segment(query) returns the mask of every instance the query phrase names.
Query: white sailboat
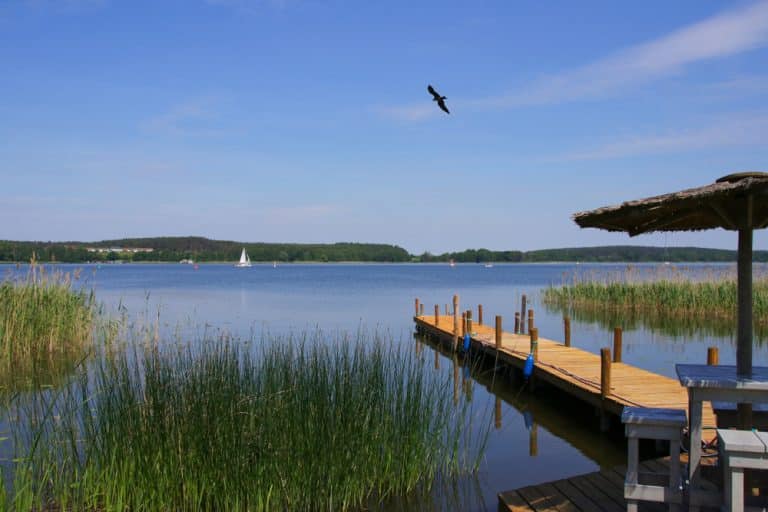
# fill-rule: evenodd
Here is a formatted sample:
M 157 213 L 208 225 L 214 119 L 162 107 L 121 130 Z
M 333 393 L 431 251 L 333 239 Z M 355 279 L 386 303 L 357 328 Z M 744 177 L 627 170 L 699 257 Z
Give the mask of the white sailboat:
M 235 264 L 235 267 L 241 268 L 246 267 L 251 267 L 251 262 L 249 257 L 246 252 L 245 248 L 243 248 L 241 254 L 239 262 Z

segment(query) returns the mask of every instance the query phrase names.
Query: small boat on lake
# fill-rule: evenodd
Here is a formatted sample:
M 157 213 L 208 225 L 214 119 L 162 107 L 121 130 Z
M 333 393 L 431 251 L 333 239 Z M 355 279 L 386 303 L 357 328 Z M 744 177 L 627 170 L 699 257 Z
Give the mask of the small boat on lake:
M 241 254 L 239 262 L 235 264 L 235 267 L 239 268 L 252 267 L 251 262 L 249 257 L 245 249 L 246 248 L 243 248 Z

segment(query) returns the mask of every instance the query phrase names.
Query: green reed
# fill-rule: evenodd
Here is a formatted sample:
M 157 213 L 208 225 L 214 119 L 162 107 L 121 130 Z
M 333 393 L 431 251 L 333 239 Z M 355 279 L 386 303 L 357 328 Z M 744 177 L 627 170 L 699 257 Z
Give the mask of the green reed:
M 185 346 L 134 348 L 99 359 L 70 386 L 57 392 L 37 393 L 15 411 L 23 436 L 15 441 L 22 454 L 15 465 L 16 480 L 7 500 L 14 508 L 90 510 L 349 510 L 428 487 L 438 480 L 476 470 L 480 454 L 467 454 L 460 439 L 469 421 L 469 407 L 452 403 L 447 380 L 426 368 L 423 360 L 393 343 L 360 335 L 355 339 L 341 339 L 328 343 L 321 339 L 264 340 L 258 347 L 232 341 L 205 341 Z
M 72 283 L 80 278 L 80 271 L 69 273 L 55 271 L 51 272 L 33 262 L 26 275 L 20 279 L 7 278 L 0 283 L 0 388 L 14 387 L 11 382 L 24 375 L 34 378 L 44 374 L 55 375 L 63 368 L 72 364 L 58 364 L 62 360 L 77 358 L 91 345 L 98 313 L 93 293 L 82 288 L 78 290 Z
M 575 278 L 571 283 L 558 287 L 550 287 L 543 291 L 543 299 L 545 303 L 565 307 L 596 307 L 640 311 L 657 310 L 674 314 L 695 315 L 735 319 L 737 304 L 737 285 L 735 279 L 725 276 L 720 276 L 698 281 L 687 279 L 681 276 L 665 276 L 661 279 L 633 280 L 631 271 L 624 275 L 601 279 Z M 753 312 L 756 323 L 768 322 L 768 277 L 758 276 L 753 283 Z

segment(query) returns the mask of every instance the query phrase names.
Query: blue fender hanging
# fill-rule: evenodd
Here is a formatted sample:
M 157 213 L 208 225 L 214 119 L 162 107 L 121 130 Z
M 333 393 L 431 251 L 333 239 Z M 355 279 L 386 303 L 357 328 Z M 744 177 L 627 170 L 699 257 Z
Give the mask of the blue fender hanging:
M 523 374 L 525 379 L 529 379 L 532 374 L 534 366 L 534 358 L 531 352 L 526 359 L 523 370 Z
M 470 342 L 471 338 L 469 333 L 465 333 L 465 334 L 463 342 L 463 352 L 468 353 L 470 349 Z

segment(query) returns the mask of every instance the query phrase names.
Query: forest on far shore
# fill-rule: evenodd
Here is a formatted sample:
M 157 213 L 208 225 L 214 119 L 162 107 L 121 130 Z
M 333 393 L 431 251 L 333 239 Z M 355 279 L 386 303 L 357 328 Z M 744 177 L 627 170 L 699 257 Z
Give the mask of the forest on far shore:
M 419 262 L 430 263 L 454 261 L 458 263 L 554 262 L 731 262 L 736 260 L 736 250 L 684 247 L 604 246 L 536 250 L 532 251 L 474 249 L 438 254 L 425 253 L 413 255 L 403 248 L 395 245 L 363 243 L 304 244 L 296 243 L 255 243 L 213 240 L 202 237 L 155 237 L 121 239 L 92 242 L 62 242 L 0 241 L 0 262 L 27 262 L 31 261 L 80 263 L 91 262 L 176 262 L 184 260 L 199 262 L 237 262 L 244 247 L 253 262 Z M 754 251 L 753 262 L 768 262 L 768 251 Z

